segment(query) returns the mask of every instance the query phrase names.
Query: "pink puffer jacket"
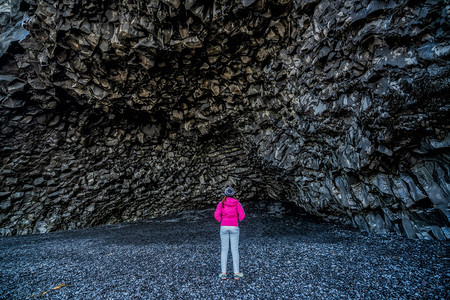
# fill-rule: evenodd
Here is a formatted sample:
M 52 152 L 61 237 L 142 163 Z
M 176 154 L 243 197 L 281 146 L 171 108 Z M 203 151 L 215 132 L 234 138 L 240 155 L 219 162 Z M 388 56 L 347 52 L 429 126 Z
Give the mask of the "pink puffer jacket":
M 218 222 L 221 222 L 221 226 L 238 226 L 238 218 L 241 222 L 245 217 L 245 213 L 241 205 L 237 199 L 231 197 L 227 197 L 224 204 L 224 207 L 222 207 L 222 200 L 218 205 L 216 209 L 214 214 L 215 218 Z

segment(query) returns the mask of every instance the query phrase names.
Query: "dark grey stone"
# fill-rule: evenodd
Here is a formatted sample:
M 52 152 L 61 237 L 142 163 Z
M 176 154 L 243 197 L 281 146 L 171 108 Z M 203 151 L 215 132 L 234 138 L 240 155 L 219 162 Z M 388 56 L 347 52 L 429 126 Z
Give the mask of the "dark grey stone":
M 2 41 L 0 75 L 0 178 L 0 198 L 6 209 L 2 216 L 1 234 L 25 234 L 70 229 L 149 218 L 181 210 L 215 206 L 226 185 L 234 185 L 242 202 L 270 197 L 275 201 L 289 201 L 311 213 L 331 221 L 353 225 L 367 231 L 385 234 L 390 231 L 422 239 L 447 237 L 450 190 L 449 174 L 448 93 L 449 84 L 448 39 L 446 33 L 446 8 L 442 1 L 288 1 L 155 1 L 144 4 L 116 1 L 83 5 L 79 1 L 23 1 L 8 1 L 0 17 Z M 18 212 L 27 212 L 23 219 Z
M 242 0 L 243 7 L 244 6 L 249 6 L 253 4 L 256 0 Z

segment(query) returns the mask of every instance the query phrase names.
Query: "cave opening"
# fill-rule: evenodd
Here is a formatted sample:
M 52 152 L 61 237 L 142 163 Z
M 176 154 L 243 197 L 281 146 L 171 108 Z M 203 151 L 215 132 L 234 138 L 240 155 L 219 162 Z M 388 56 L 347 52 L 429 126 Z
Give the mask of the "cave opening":
M 378 2 L 366 9 L 358 0 L 354 5 L 340 1 L 206 1 L 103 1 L 92 3 L 42 0 L 33 5 L 20 0 L 20 11 L 30 10 L 30 18 L 24 25 L 30 34 L 21 42 L 14 41 L 0 58 L 0 101 L 7 109 L 0 113 L 3 162 L 1 194 L 7 208 L 4 234 L 37 232 L 131 221 L 169 213 L 179 210 L 211 206 L 226 184 L 235 185 L 245 203 L 268 203 L 265 208 L 300 215 L 307 211 L 325 218 L 355 222 L 370 230 L 384 230 L 383 226 L 366 226 L 371 222 L 384 222 L 394 230 L 387 218 L 408 219 L 419 224 L 410 227 L 418 232 L 427 230 L 425 223 L 444 225 L 444 217 L 433 210 L 448 198 L 448 98 L 448 67 L 443 8 L 438 4 Z M 32 205 L 36 211 L 15 220 L 15 211 L 30 211 Z M 65 214 L 70 215 L 71 225 L 64 224 Z

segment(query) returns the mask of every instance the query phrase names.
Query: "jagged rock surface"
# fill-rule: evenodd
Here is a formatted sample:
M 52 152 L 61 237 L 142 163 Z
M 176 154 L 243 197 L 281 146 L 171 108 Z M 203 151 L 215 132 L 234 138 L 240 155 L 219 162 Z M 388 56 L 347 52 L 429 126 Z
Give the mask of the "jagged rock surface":
M 176 1 L 58 1 L 21 2 L 20 8 L 30 16 L 25 25 L 30 34 L 20 42 L 12 42 L 0 61 L 1 141 L 0 234 L 5 235 L 37 233 L 143 219 L 185 209 L 193 209 L 216 204 L 225 185 L 234 184 L 242 201 L 259 198 L 292 201 L 310 213 L 379 233 L 395 231 L 413 238 L 449 238 L 449 93 L 449 67 L 448 8 L 443 1 L 286 1 Z M 5 23 L 16 24 L 18 20 L 16 14 Z

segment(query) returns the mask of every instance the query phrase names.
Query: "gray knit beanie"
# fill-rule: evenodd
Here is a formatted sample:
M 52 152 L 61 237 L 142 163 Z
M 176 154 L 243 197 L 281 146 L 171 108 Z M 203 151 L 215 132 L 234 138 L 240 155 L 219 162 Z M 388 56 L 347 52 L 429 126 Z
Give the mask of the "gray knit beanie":
M 235 195 L 235 190 L 231 187 L 227 187 L 224 192 L 225 194 L 225 196 L 231 197 Z

